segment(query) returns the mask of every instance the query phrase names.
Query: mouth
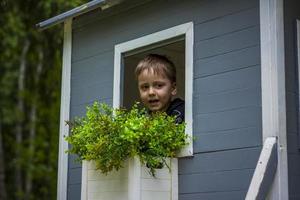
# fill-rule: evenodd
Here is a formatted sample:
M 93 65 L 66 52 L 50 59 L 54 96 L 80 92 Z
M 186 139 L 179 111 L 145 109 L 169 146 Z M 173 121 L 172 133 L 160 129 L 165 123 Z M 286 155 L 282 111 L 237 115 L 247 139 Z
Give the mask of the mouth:
M 150 105 L 154 105 L 160 102 L 159 101 L 158 99 L 151 99 L 153 100 L 149 100 L 148 102 Z

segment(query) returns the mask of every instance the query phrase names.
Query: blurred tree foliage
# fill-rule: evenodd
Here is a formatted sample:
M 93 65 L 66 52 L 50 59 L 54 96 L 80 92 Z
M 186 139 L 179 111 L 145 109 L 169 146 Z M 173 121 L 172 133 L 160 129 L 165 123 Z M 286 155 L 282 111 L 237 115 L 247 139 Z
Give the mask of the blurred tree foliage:
M 71 0 L 67 1 L 61 0 L 0 0 L 0 105 L 0 199 L 6 200 L 23 199 L 27 200 L 42 199 L 56 199 L 57 169 L 59 122 L 60 95 L 63 30 L 62 26 L 57 26 L 44 31 L 38 31 L 35 26 L 38 22 L 49 18 L 82 4 L 87 2 L 87 0 Z

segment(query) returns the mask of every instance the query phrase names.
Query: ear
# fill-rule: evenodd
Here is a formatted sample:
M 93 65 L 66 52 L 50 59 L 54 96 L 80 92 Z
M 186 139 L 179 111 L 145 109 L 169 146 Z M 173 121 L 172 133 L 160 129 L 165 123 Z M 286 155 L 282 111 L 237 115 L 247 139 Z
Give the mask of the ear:
M 173 82 L 172 85 L 172 91 L 171 93 L 174 97 L 177 93 L 177 87 L 176 82 Z

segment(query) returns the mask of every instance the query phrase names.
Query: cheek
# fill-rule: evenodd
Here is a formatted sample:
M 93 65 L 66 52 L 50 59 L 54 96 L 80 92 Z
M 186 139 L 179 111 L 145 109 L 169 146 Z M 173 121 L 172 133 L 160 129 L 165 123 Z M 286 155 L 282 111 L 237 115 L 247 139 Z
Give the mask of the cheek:
M 142 96 L 143 94 L 144 93 L 142 89 L 138 88 L 139 95 Z
M 141 100 L 144 100 L 146 97 L 146 93 L 142 91 L 139 91 L 139 93 Z
M 171 92 L 172 91 L 168 88 L 166 88 L 164 89 L 159 91 L 159 96 L 163 97 L 170 96 Z

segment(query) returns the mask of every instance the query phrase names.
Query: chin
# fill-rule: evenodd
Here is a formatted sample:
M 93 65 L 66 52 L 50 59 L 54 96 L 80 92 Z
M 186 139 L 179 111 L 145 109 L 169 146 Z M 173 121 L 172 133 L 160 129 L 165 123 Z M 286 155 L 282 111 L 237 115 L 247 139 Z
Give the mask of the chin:
M 155 112 L 160 111 L 160 108 L 149 108 L 150 111 Z

